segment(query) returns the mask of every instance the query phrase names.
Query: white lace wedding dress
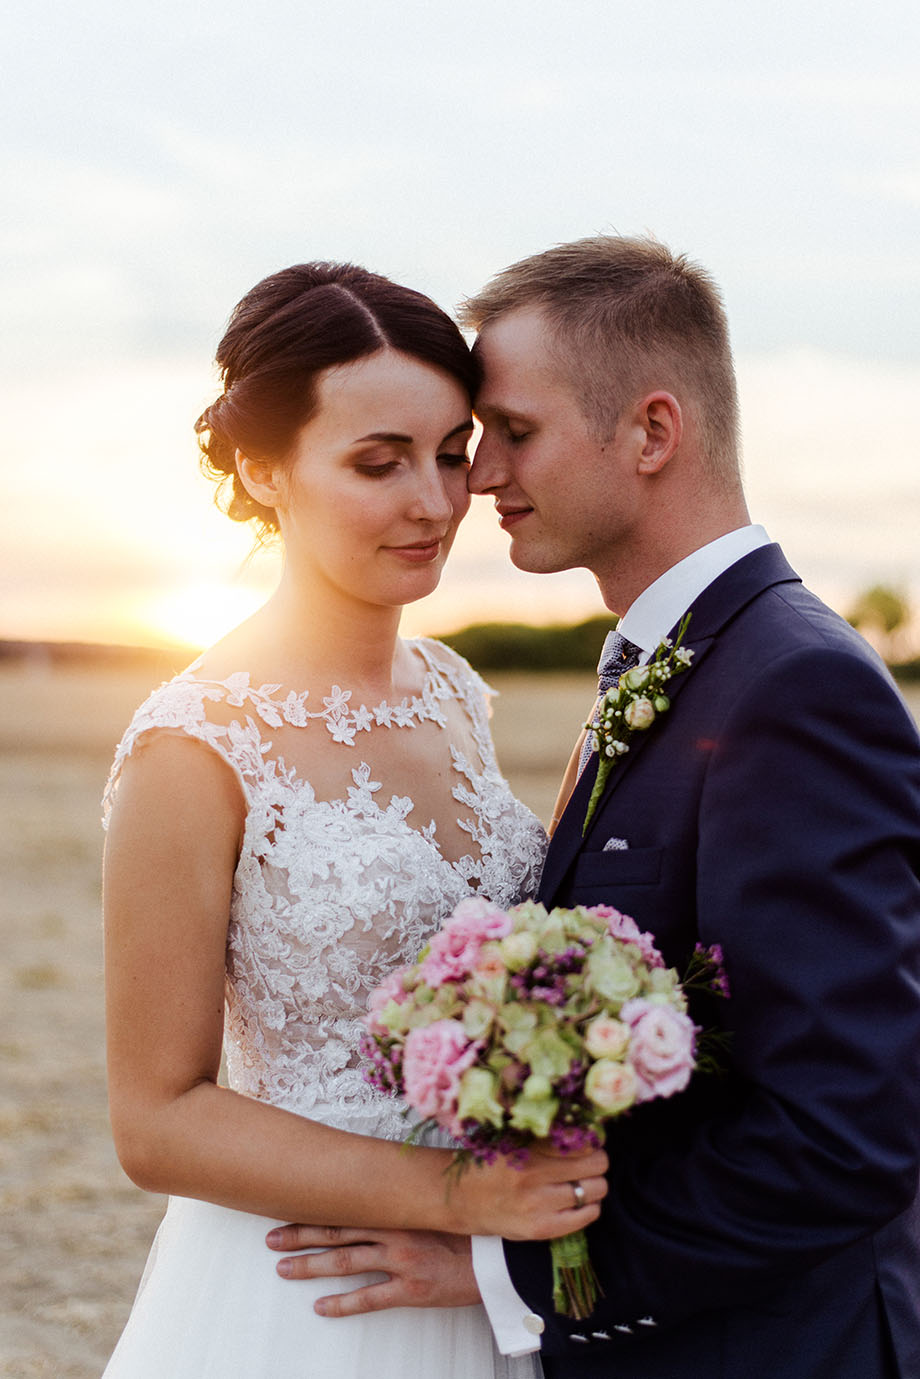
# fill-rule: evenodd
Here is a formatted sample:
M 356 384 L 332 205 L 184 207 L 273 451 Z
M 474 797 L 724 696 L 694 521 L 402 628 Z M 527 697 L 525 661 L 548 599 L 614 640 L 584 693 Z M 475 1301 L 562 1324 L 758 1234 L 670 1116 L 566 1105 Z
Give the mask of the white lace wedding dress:
M 155 692 L 138 710 L 118 749 L 106 795 L 107 814 L 123 762 L 147 733 L 184 733 L 213 749 L 235 771 L 249 809 L 235 880 L 227 946 L 225 1049 L 229 1085 L 239 1092 L 342 1129 L 394 1139 L 407 1132 L 398 1103 L 367 1086 L 357 1050 L 367 996 L 394 967 L 412 958 L 459 900 L 480 892 L 503 906 L 535 893 L 546 839 L 537 819 L 512 795 L 496 764 L 488 726 L 486 687 L 465 662 L 439 643 L 412 642 L 428 670 L 422 695 L 401 705 L 353 706 L 349 693 L 335 688 L 320 708 L 293 691 L 282 698 L 277 685 L 252 686 L 245 672 L 218 683 L 197 678 L 194 666 Z M 419 1371 L 447 1379 L 528 1379 L 540 1373 L 535 1357 L 508 1360 L 496 1353 L 483 1308 L 401 1309 L 342 1319 L 322 1319 L 311 1310 L 314 1298 L 371 1282 L 374 1275 L 319 1281 L 282 1281 L 263 1239 L 274 1221 L 190 1199 L 172 1198 L 153 1247 L 128 1324 L 105 1372 L 105 1379 L 366 1379 L 404 1379 Z M 382 799 L 360 746 L 375 731 L 435 723 L 445 732 L 451 700 L 460 705 L 470 725 L 479 760 L 471 760 L 451 745 L 458 815 L 470 835 L 471 853 L 455 862 L 441 855 L 435 826 L 410 827 L 411 798 Z M 292 729 L 331 734 L 353 761 L 346 798 L 325 800 L 271 748 Z

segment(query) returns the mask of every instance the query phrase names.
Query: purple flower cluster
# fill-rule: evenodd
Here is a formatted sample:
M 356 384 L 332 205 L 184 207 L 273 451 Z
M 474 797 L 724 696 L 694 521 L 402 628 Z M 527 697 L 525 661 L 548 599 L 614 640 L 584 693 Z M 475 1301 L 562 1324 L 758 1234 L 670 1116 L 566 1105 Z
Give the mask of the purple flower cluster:
M 684 982 L 685 989 L 696 987 L 709 990 L 713 994 L 727 999 L 731 996 L 729 980 L 724 965 L 724 957 L 721 945 L 714 944 L 707 947 L 698 942 L 695 946 L 689 972 Z
M 510 976 L 511 984 L 523 1000 L 541 1001 L 554 1006 L 564 1006 L 568 995 L 567 978 L 582 971 L 586 951 L 584 945 L 576 944 L 557 954 L 549 954 L 541 947 L 531 965 Z
M 601 1137 L 591 1124 L 592 1116 L 585 1098 L 584 1086 L 587 1067 L 580 1059 L 573 1059 L 569 1071 L 553 1083 L 553 1092 L 559 1102 L 559 1109 L 549 1135 L 550 1142 L 563 1153 L 582 1152 L 587 1148 L 598 1148 L 602 1142 Z
M 562 1153 L 580 1153 L 601 1147 L 602 1141 L 596 1129 L 587 1125 L 555 1123 L 551 1128 L 549 1134 L 549 1141 Z
M 402 1063 L 402 1045 L 395 1041 L 390 1041 L 386 1051 L 371 1034 L 367 1033 L 360 1038 L 359 1051 L 368 1062 L 363 1074 L 365 1081 L 380 1092 L 387 1094 L 397 1094 L 401 1093 Z
M 505 1157 L 512 1166 L 521 1166 L 528 1160 L 533 1138 L 530 1134 L 508 1130 L 497 1137 L 494 1130 L 480 1124 L 473 1119 L 463 1121 L 461 1127 L 460 1142 L 476 1163 L 490 1164 L 500 1156 Z

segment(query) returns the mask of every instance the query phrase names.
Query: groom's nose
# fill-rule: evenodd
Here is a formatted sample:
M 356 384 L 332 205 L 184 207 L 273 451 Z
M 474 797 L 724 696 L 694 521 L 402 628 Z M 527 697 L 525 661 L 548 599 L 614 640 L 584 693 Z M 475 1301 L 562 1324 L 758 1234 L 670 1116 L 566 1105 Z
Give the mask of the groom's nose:
M 477 443 L 468 477 L 468 488 L 472 494 L 487 494 L 503 486 L 507 479 L 501 459 L 501 448 L 491 436 L 488 430 L 484 429 Z

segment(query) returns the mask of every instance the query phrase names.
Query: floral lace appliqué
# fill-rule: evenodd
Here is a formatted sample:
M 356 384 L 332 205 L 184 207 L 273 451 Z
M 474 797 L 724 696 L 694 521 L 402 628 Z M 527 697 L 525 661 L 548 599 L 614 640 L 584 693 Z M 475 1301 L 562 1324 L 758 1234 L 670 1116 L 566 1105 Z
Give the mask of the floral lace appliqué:
M 245 835 L 234 881 L 227 950 L 225 1047 L 230 1085 L 243 1093 L 343 1127 L 373 1114 L 378 1133 L 402 1138 L 406 1128 L 398 1105 L 366 1085 L 357 1051 L 368 994 L 396 967 L 412 959 L 459 900 L 481 893 L 504 907 L 535 893 L 547 841 L 538 820 L 513 795 L 498 769 L 488 728 L 487 687 L 463 660 L 437 642 L 416 641 L 429 669 L 421 695 L 395 705 L 353 706 L 351 692 L 334 686 L 320 708 L 309 709 L 307 694 L 278 697 L 279 685 L 252 686 L 244 671 L 220 682 L 197 680 L 194 666 L 155 692 L 137 712 L 118 749 L 106 793 L 107 812 L 123 762 L 144 735 L 154 731 L 180 732 L 206 744 L 232 766 L 248 803 Z M 287 724 L 307 730 L 320 723 L 345 748 L 360 748 L 361 734 L 431 721 L 446 729 L 445 702 L 459 700 L 471 724 L 480 760 L 475 763 L 452 747 L 456 800 L 463 808 L 471 852 L 453 862 L 441 855 L 434 824 L 419 829 L 407 823 L 414 804 L 410 797 L 384 798 L 365 761 L 356 763 L 344 799 L 318 800 L 311 784 L 270 756 L 270 730 Z

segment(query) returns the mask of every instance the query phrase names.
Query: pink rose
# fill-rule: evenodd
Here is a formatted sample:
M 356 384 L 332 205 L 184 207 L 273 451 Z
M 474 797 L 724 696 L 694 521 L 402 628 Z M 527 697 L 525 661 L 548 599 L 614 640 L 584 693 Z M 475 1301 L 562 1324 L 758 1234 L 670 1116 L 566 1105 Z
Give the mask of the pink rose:
M 487 901 L 474 897 L 461 902 L 445 925 L 431 940 L 428 953 L 421 965 L 420 972 L 422 980 L 431 986 L 438 987 L 446 981 L 461 980 L 476 969 L 483 944 L 489 940 L 503 938 L 510 932 L 512 922 L 508 915 Z
M 687 1015 L 666 1004 L 655 1004 L 641 997 L 624 1003 L 619 1018 L 631 1027 L 631 1040 L 628 1058 L 636 1073 L 638 1085 L 636 1101 L 640 1102 L 659 1097 L 669 1097 L 687 1086 L 694 1067 L 695 1026 Z
M 469 1040 L 461 1023 L 455 1020 L 441 1020 L 412 1030 L 406 1039 L 402 1069 L 406 1101 L 425 1118 L 433 1118 L 457 1134 L 456 1118 L 459 1083 L 463 1073 L 475 1062 L 478 1055 L 478 1045 Z
M 466 898 L 459 903 L 444 927 L 448 928 L 456 924 L 480 926 L 483 939 L 501 939 L 512 931 L 512 918 L 504 911 L 485 898 L 475 896 Z
M 642 959 L 649 967 L 660 968 L 664 966 L 664 961 L 651 935 L 640 930 L 638 925 L 634 919 L 608 906 L 599 905 L 592 908 L 598 915 L 608 921 L 608 931 L 615 939 L 634 944 L 639 948 Z
M 402 1005 L 408 997 L 403 984 L 403 976 L 408 969 L 401 968 L 388 975 L 370 995 L 367 1002 L 367 1015 L 364 1023 L 371 1034 L 385 1035 L 391 1032 L 377 1018 L 391 1000 Z

